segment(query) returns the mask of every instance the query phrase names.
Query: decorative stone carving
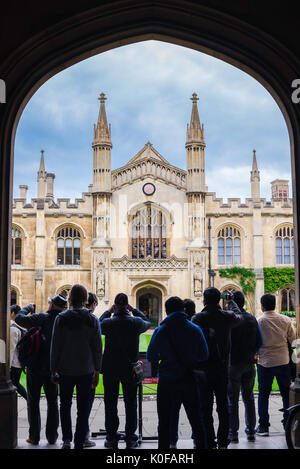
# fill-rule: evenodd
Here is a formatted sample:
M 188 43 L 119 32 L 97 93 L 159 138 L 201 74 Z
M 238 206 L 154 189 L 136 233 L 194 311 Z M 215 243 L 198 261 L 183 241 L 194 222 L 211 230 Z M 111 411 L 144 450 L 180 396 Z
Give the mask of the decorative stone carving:
M 194 294 L 195 296 L 199 296 L 202 295 L 203 291 L 203 280 L 201 272 L 198 269 L 194 274 Z
M 150 256 L 145 259 L 131 259 L 127 256 L 123 256 L 122 258 L 116 259 L 116 258 L 111 260 L 111 269 L 114 270 L 132 269 L 137 270 L 150 270 L 181 269 L 188 269 L 188 259 L 178 259 L 175 255 L 168 259 L 154 259 Z
M 96 293 L 98 297 L 100 297 L 104 296 L 105 292 L 105 278 L 104 271 L 105 270 L 101 269 L 97 272 L 96 277 Z

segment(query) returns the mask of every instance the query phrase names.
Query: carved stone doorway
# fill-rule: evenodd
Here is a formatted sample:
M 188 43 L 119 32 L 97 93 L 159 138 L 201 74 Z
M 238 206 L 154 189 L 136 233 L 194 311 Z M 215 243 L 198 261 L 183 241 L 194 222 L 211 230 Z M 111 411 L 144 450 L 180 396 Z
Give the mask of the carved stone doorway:
M 156 327 L 159 323 L 161 319 L 162 305 L 162 294 L 160 290 L 154 287 L 146 286 L 137 291 L 136 296 L 136 302 L 137 308 L 141 310 L 149 319 L 152 327 Z

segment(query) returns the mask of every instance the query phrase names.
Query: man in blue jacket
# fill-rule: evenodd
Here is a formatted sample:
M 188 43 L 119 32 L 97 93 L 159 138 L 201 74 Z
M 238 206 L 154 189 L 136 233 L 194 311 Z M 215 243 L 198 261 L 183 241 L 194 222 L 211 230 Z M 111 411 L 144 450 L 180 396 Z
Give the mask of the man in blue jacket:
M 184 308 L 183 301 L 178 297 L 171 297 L 166 301 L 165 306 L 167 316 L 153 334 L 147 352 L 147 359 L 155 365 L 159 362 L 158 374 L 159 380 L 157 391 L 158 433 L 158 449 L 170 449 L 170 430 L 173 409 L 183 405 L 192 428 L 195 447 L 200 450 L 206 448 L 206 439 L 203 416 L 198 384 L 192 370 L 200 368 L 201 362 L 208 359 L 208 351 L 206 341 L 200 328 L 189 321 L 187 315 L 183 312 Z

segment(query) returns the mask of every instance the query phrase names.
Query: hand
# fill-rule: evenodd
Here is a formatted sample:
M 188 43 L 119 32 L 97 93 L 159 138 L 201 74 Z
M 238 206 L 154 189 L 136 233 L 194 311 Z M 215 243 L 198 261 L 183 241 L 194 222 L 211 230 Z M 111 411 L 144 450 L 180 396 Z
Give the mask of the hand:
M 109 310 L 110 314 L 113 314 L 116 308 L 115 304 L 113 304 L 110 308 Z
M 127 306 L 127 309 L 132 312 L 134 309 L 129 303 Z
M 99 373 L 98 371 L 96 372 L 95 370 L 92 384 L 92 388 L 95 389 L 97 387 L 99 380 Z

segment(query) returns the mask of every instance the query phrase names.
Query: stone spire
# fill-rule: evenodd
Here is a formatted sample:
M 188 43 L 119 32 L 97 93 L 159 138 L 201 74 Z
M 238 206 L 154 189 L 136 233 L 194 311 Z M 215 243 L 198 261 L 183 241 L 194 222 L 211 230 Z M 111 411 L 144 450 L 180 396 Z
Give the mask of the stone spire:
M 100 107 L 98 117 L 97 125 L 94 125 L 94 139 L 93 144 L 102 142 L 108 145 L 111 145 L 111 129 L 110 125 L 108 126 L 105 106 L 105 102 L 107 98 L 106 98 L 104 93 L 102 92 L 98 98 L 100 102 Z
M 193 93 L 191 100 L 192 100 L 192 109 L 190 123 L 187 127 L 187 135 L 185 147 L 187 152 L 187 192 L 205 192 L 207 189 L 205 185 L 205 151 L 204 130 L 204 126 L 200 124 L 197 101 L 199 100 L 196 93 Z
M 203 125 L 201 126 L 199 115 L 197 102 L 199 99 L 196 94 L 195 91 L 192 95 L 191 100 L 193 104 L 192 106 L 192 110 L 191 114 L 190 123 L 187 127 L 187 133 L 186 142 L 204 142 L 204 129 Z
M 37 173 L 37 178 L 38 186 L 37 197 L 40 198 L 45 198 L 46 192 L 46 178 L 47 174 L 45 170 L 44 155 L 44 151 L 42 148 L 41 153 L 40 164 L 39 169 Z
M 251 196 L 254 201 L 260 201 L 260 172 L 258 169 L 257 161 L 256 156 L 256 151 L 254 148 L 253 153 L 253 157 L 251 174 L 250 178 L 251 186 Z
M 99 98 L 100 106 L 97 123 L 94 127 L 93 140 L 92 144 L 93 152 L 93 185 L 92 192 L 111 192 L 111 151 L 112 147 L 111 138 L 111 129 L 110 124 L 108 127 L 105 105 L 106 98 L 104 93 L 101 93 Z

